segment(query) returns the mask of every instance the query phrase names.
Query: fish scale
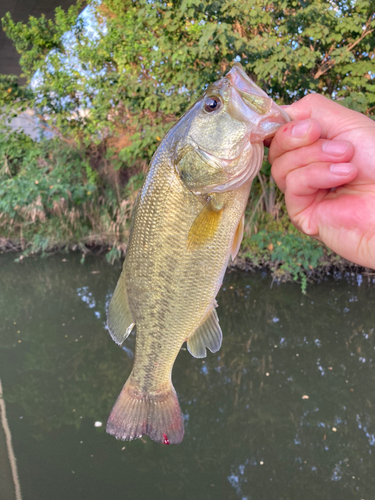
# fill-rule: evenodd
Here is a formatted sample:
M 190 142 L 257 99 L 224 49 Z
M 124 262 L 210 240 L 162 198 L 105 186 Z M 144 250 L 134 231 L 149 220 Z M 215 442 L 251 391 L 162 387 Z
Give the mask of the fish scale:
M 215 298 L 221 285 L 230 255 L 236 253 L 242 237 L 242 221 L 253 179 L 262 164 L 263 146 L 260 139 L 271 136 L 286 119 L 284 114 L 247 76 L 237 65 L 225 78 L 208 87 L 206 92 L 167 134 L 153 158 L 147 176 L 136 203 L 128 249 L 121 276 L 109 308 L 108 325 L 112 336 L 117 343 L 122 343 L 136 324 L 136 342 L 134 366 L 108 420 L 107 431 L 118 438 L 129 440 L 148 434 L 156 442 L 180 443 L 184 433 L 183 420 L 176 394 L 171 381 L 172 367 L 183 343 L 187 341 L 188 351 L 197 357 L 205 356 L 207 348 L 215 353 L 221 346 L 222 334 L 215 309 Z M 218 111 L 213 111 L 205 104 L 208 97 L 217 100 Z M 243 100 L 244 89 L 256 94 Z M 252 109 L 248 102 L 261 103 L 261 107 Z M 209 178 L 210 186 L 206 193 L 204 181 Z M 251 143 L 252 132 L 257 140 Z

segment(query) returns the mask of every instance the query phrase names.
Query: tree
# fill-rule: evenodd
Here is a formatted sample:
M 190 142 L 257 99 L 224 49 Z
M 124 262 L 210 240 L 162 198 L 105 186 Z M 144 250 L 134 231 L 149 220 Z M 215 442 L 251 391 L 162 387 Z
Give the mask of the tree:
M 209 83 L 213 82 L 229 69 L 233 60 L 240 60 L 248 73 L 278 102 L 290 103 L 311 91 L 321 93 L 373 117 L 375 108 L 375 36 L 375 3 L 361 0 L 355 2 L 315 0 L 310 1 L 280 0 L 273 2 L 239 0 L 235 2 L 189 0 L 169 2 L 138 0 L 104 0 L 90 5 L 91 16 L 77 18 L 80 3 L 66 13 L 57 8 L 54 21 L 31 18 L 27 24 L 14 23 L 9 14 L 3 20 L 3 27 L 21 55 L 21 66 L 29 84 L 34 77 L 34 92 L 28 86 L 21 90 L 13 80 L 8 88 L 2 84 L 2 102 L 14 102 L 13 93 L 20 104 L 31 106 L 44 121 L 65 139 L 86 147 L 92 142 L 97 144 L 110 137 L 125 134 L 129 140 L 119 151 L 117 166 L 131 166 L 141 159 L 148 161 L 164 133 Z
M 96 191 L 90 187 L 89 191 L 105 202 L 110 191 L 114 192 L 117 203 L 133 194 L 139 186 L 151 156 L 167 131 L 209 84 L 221 77 L 235 61 L 240 61 L 248 73 L 276 102 L 288 104 L 310 92 L 319 92 L 371 117 L 375 117 L 375 1 L 361 0 L 278 0 L 266 3 L 262 0 L 206 0 L 161 1 L 137 0 L 93 0 L 85 14 L 77 17 L 84 4 L 80 1 L 66 12 L 56 8 L 54 20 L 30 18 L 28 23 L 15 23 L 9 14 L 2 19 L 3 29 L 12 40 L 21 56 L 20 63 L 28 84 L 21 86 L 15 76 L 0 76 L 0 102 L 4 118 L 12 116 L 27 108 L 34 110 L 41 126 L 54 132 L 56 138 L 81 159 L 66 167 L 77 169 L 81 160 L 82 182 L 96 183 Z M 268 190 L 265 209 L 274 214 L 277 195 L 265 163 L 263 183 L 254 187 Z M 15 185 L 17 176 L 10 182 L 3 168 L 0 172 L 0 182 Z M 35 200 L 41 194 L 34 186 Z M 8 211 L 0 202 L 0 212 Z M 4 152 L 8 138 L 3 136 Z

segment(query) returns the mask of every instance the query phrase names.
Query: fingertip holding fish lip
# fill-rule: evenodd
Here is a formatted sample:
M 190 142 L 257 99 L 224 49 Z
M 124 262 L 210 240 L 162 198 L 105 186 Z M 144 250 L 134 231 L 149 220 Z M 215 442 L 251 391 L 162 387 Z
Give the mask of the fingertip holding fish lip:
M 283 109 L 273 102 L 272 103 L 271 111 L 260 120 L 260 124 L 264 123 L 263 128 L 264 135 L 262 140 L 272 138 L 276 133 L 279 128 L 285 125 L 291 121 L 291 119 Z

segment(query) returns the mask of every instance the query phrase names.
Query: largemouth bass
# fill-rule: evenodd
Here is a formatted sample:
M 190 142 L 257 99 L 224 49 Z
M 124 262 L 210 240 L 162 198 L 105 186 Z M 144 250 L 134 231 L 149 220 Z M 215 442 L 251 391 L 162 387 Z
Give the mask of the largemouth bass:
M 206 357 L 206 348 L 217 353 L 223 340 L 217 314 L 215 298 L 221 285 L 230 256 L 234 259 L 241 243 L 244 227 L 244 214 L 252 181 L 262 165 L 264 139 L 273 135 L 279 126 L 289 120 L 285 112 L 274 103 L 245 73 L 240 65 L 235 65 L 226 76 L 208 87 L 203 95 L 170 130 L 153 156 L 147 177 L 136 201 L 128 249 L 122 272 L 109 307 L 108 326 L 113 340 L 120 344 L 136 329 L 136 343 L 134 367 L 111 412 L 106 431 L 119 439 L 130 440 L 146 435 L 155 441 L 163 443 L 181 443 L 184 433 L 183 419 L 171 378 L 172 367 L 185 340 L 189 351 L 196 358 Z

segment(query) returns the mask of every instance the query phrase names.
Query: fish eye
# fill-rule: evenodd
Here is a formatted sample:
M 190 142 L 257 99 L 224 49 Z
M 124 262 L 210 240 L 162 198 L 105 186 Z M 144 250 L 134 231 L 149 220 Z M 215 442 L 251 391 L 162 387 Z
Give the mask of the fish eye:
M 221 99 L 215 96 L 208 96 L 210 97 L 206 97 L 204 104 L 204 108 L 206 112 L 210 113 L 217 110 L 221 107 Z

